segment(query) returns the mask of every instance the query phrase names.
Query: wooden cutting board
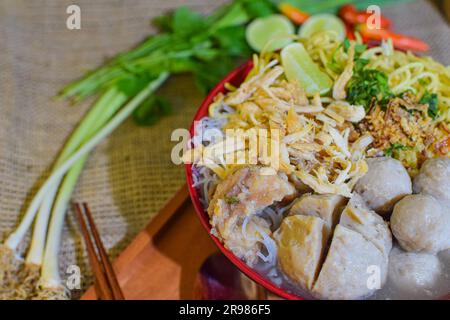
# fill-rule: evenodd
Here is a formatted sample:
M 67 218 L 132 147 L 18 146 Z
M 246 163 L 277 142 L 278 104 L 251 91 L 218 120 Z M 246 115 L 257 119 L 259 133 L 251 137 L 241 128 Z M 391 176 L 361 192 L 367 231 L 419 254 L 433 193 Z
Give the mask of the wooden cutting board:
M 199 221 L 189 199 L 187 187 L 183 186 L 157 215 L 119 256 L 113 264 L 121 287 L 126 299 L 195 299 L 195 284 L 198 271 L 206 258 L 218 250 Z M 85 300 L 96 299 L 95 290 L 91 286 L 81 299 Z

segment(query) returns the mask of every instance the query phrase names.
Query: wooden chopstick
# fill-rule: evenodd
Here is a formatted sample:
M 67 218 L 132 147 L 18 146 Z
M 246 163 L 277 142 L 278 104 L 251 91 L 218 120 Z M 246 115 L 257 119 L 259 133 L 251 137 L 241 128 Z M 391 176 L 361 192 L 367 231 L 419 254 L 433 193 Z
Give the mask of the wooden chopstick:
M 96 227 L 90 211 L 86 203 L 83 203 L 83 207 L 79 204 L 75 204 L 75 211 L 79 221 L 84 239 L 86 243 L 89 258 L 95 278 L 94 284 L 97 295 L 98 298 L 102 300 L 124 300 L 124 296 L 117 280 L 115 273 L 109 260 Z M 92 238 L 94 239 L 94 243 L 92 242 Z M 87 221 L 86 225 L 85 216 Z
M 102 242 L 92 217 L 92 215 L 88 207 L 87 203 L 83 203 L 84 210 L 90 226 L 93 237 L 98 249 L 99 254 L 105 270 L 106 276 L 109 282 L 115 300 L 124 300 L 124 296 L 121 289 L 119 284 L 115 273 Z

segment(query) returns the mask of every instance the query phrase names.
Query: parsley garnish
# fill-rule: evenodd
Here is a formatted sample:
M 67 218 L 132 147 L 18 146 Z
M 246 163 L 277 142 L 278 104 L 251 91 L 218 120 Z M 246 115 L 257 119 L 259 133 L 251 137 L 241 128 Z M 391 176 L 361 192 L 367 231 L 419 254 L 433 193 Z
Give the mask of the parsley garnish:
M 384 151 L 386 156 L 392 157 L 395 150 L 396 151 L 403 151 L 408 150 L 411 148 L 398 143 L 394 143 L 388 148 Z
M 365 67 L 369 61 L 365 59 L 359 58 L 355 61 L 354 74 L 348 85 L 348 100 L 351 104 L 362 105 L 368 111 L 374 98 L 380 104 L 385 104 L 393 95 L 389 87 L 387 74 L 374 69 L 366 69 Z
M 428 114 L 432 119 L 436 119 L 439 115 L 438 102 L 438 97 L 436 93 L 431 94 L 427 91 L 426 91 L 420 100 L 419 103 L 424 104 L 428 104 Z
M 224 199 L 227 204 L 236 204 L 240 202 L 238 198 L 239 197 L 233 196 L 225 196 Z

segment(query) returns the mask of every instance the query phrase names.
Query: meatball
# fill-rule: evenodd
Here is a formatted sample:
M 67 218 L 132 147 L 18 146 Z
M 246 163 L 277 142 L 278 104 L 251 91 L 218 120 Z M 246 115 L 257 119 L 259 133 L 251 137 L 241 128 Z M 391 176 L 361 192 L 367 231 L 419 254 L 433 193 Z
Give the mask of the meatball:
M 450 248 L 450 216 L 439 202 L 431 196 L 418 194 L 407 196 L 397 203 L 391 217 L 391 228 L 394 235 L 403 249 L 417 252 L 422 251 L 434 253 Z
M 412 193 L 412 183 L 407 171 L 399 161 L 388 157 L 382 157 L 378 158 L 371 158 L 367 159 L 369 170 L 357 183 L 355 187 L 355 191 L 360 194 L 370 208 L 383 215 L 391 212 L 395 203 L 405 196 Z
M 414 192 L 431 195 L 450 209 L 450 158 L 444 157 L 429 159 L 423 164 L 419 174 L 415 177 L 413 185 Z
M 375 212 L 369 209 L 362 199 L 358 194 L 354 194 L 343 211 L 339 223 L 351 230 L 358 232 L 371 242 L 387 257 L 388 257 L 392 247 L 392 236 L 388 224 Z
M 445 250 L 440 253 L 440 258 L 441 256 L 443 260 L 450 264 L 450 249 L 446 249 L 448 250 Z
M 331 233 L 338 221 L 339 217 L 344 205 L 346 204 L 346 198 L 340 195 L 332 194 L 305 194 L 294 201 L 289 213 L 291 215 L 303 215 L 319 217 L 325 221 L 328 231 Z
M 349 229 L 339 224 L 336 226 L 333 239 L 327 256 L 313 289 L 313 294 L 319 298 L 324 299 L 357 299 L 367 297 L 379 288 L 378 285 L 383 285 L 386 277 L 386 267 L 388 257 L 381 252 L 374 244 L 366 239 L 359 233 Z M 372 283 L 373 271 L 376 267 L 378 269 L 380 278 L 378 283 Z
M 399 249 L 395 248 L 391 253 L 389 260 L 389 267 L 388 276 L 392 284 L 403 291 L 412 292 L 416 292 L 422 289 L 428 289 L 432 288 L 439 276 L 441 271 L 441 265 L 439 259 L 434 255 L 426 253 L 421 253 L 405 252 Z
M 300 285 L 303 289 L 311 289 L 319 270 L 328 237 L 328 233 L 325 222 L 321 219 L 316 217 L 296 215 L 290 216 L 284 219 L 280 227 L 273 235 L 278 247 L 278 259 L 280 267 L 286 275 Z

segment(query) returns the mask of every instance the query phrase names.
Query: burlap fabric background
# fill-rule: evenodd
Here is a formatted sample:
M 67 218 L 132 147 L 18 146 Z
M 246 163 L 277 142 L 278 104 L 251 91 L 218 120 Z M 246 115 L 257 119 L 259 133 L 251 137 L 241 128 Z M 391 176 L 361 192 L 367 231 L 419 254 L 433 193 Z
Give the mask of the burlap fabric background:
M 87 70 L 101 64 L 105 58 L 132 47 L 153 31 L 149 24 L 149 19 L 177 6 L 186 5 L 202 12 L 208 12 L 225 1 L 189 0 L 76 0 L 0 0 L 0 236 L 5 236 L 13 229 L 31 197 L 48 172 L 49 167 L 67 137 L 82 116 L 90 102 L 75 107 L 51 99 L 63 85 L 81 76 Z M 130 119 L 117 130 L 93 152 L 76 190 L 73 200 L 89 202 L 104 242 L 113 259 L 150 220 L 162 205 L 184 181 L 183 169 L 170 164 L 170 151 L 174 144 L 169 141 L 173 129 L 188 126 L 196 109 L 201 101 L 201 97 L 188 76 L 170 80 L 161 91 L 175 104 L 175 113 L 150 128 L 137 127 Z M 386 9 L 382 12 L 393 18 L 396 30 L 414 35 L 426 40 L 432 47 L 431 55 L 445 64 L 450 64 L 450 29 L 442 16 L 430 3 L 421 1 Z M 69 212 L 64 234 L 61 255 L 61 271 L 69 264 L 77 263 L 83 270 L 85 286 L 90 278 L 84 249 L 73 215 Z M 81 30 L 67 30 L 66 25 L 66 7 L 74 3 L 81 7 Z

